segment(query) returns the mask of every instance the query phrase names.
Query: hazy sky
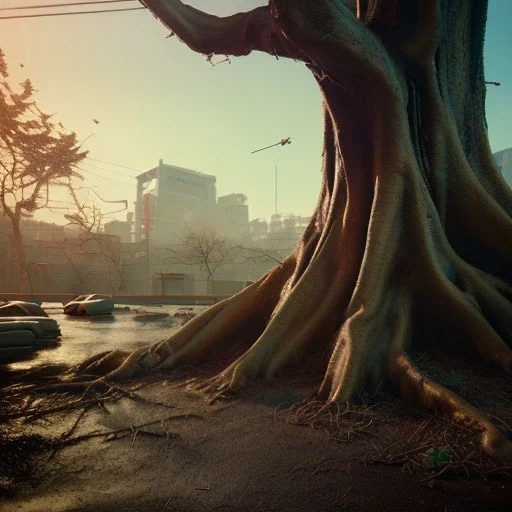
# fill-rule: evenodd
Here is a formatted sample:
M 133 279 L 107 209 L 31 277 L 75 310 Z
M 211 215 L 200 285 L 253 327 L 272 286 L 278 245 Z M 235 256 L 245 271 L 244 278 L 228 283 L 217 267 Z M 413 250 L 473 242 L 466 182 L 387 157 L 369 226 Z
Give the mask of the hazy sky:
M 254 52 L 249 57 L 235 58 L 214 68 L 174 37 L 166 38 L 168 30 L 147 11 L 142 11 L 0 21 L 0 45 L 6 56 L 12 81 L 30 77 L 38 91 L 36 98 L 41 108 L 49 113 L 57 112 L 56 118 L 83 140 L 93 133 L 85 145 L 90 157 L 142 170 L 157 165 L 160 158 L 165 162 L 216 175 L 218 195 L 241 191 L 249 197 L 250 218 L 269 217 L 274 211 L 274 165 L 279 169 L 279 211 L 310 215 L 316 201 L 320 182 L 322 131 L 320 96 L 308 70 L 301 64 Z M 487 80 L 503 82 L 501 87 L 488 87 L 487 110 L 491 146 L 494 152 L 512 145 L 512 29 L 512 0 L 490 0 L 485 56 Z M 88 159 L 83 165 L 86 186 L 95 187 L 103 198 L 110 200 L 128 199 L 133 209 L 136 172 Z M 188 1 L 196 7 L 221 16 L 267 3 L 255 0 Z M 67 0 L 0 0 L 0 7 L 60 3 Z M 277 141 L 289 135 L 294 143 L 252 155 L 251 151 Z M 72 10 L 139 6 L 135 1 L 102 7 L 86 6 Z M 103 211 L 115 210 L 115 206 L 102 204 Z M 66 202 L 66 197 L 55 194 L 54 199 Z M 0 16 L 13 15 L 10 11 L 0 11 Z M 44 219 L 60 220 L 45 214 Z

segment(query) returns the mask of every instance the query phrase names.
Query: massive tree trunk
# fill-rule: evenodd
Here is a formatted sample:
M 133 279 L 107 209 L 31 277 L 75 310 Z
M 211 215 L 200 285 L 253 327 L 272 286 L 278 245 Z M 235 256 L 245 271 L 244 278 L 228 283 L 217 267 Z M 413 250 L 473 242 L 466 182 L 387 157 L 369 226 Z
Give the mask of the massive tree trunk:
M 259 335 L 238 358 L 204 386 L 217 393 L 257 378 L 269 379 L 288 365 L 299 364 L 314 351 L 327 353 L 319 396 L 327 401 L 349 401 L 361 390 L 384 380 L 424 407 L 445 412 L 484 428 L 483 445 L 492 454 L 510 458 L 512 449 L 505 435 L 470 405 L 445 388 L 420 374 L 408 355 L 420 341 L 442 348 L 449 343 L 508 373 L 512 372 L 512 284 L 512 193 L 495 167 L 488 142 L 484 103 L 483 47 L 487 5 L 485 0 L 270 0 L 270 6 L 225 18 L 207 15 L 176 0 L 143 0 L 152 12 L 195 52 L 243 55 L 255 50 L 303 61 L 316 76 L 323 99 L 325 130 L 322 185 L 318 205 L 297 249 L 284 263 L 245 290 L 203 312 L 166 341 L 132 354 L 112 353 L 88 365 L 119 379 L 141 368 L 167 368 L 204 361 L 238 344 L 245 325 L 259 324 Z

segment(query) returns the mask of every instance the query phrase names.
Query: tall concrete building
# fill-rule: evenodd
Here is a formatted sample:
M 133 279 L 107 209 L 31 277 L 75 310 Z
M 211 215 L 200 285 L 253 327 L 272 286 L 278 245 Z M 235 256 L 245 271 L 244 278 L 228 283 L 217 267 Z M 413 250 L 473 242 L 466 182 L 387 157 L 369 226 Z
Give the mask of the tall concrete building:
M 216 177 L 191 170 L 167 164 L 160 160 L 159 165 L 137 176 L 137 193 L 135 209 L 135 241 L 139 242 L 145 239 L 164 244 L 176 242 L 185 228 L 195 229 L 204 226 L 205 222 L 215 217 L 216 209 Z
M 498 166 L 501 172 L 509 186 L 512 187 L 512 148 L 509 148 L 498 152 L 493 155 Z

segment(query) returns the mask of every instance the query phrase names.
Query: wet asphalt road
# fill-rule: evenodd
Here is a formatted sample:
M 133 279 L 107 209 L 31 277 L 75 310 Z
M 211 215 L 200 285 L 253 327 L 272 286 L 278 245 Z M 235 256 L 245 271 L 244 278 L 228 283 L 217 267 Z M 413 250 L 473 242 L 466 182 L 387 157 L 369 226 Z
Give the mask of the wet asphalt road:
M 131 306 L 124 310 L 122 305 L 117 305 L 112 315 L 86 318 L 72 317 L 63 314 L 62 309 L 54 305 L 42 305 L 51 318 L 56 319 L 63 334 L 57 345 L 38 350 L 32 358 L 14 363 L 8 366 L 12 369 L 27 369 L 43 364 L 76 364 L 97 353 L 109 350 L 132 350 L 158 341 L 165 338 L 177 329 L 181 323 L 172 316 L 183 306 L 166 305 L 162 306 Z M 141 322 L 134 320 L 137 312 L 169 312 L 169 317 L 163 319 Z M 194 312 L 198 312 L 206 308 L 206 306 L 194 306 Z

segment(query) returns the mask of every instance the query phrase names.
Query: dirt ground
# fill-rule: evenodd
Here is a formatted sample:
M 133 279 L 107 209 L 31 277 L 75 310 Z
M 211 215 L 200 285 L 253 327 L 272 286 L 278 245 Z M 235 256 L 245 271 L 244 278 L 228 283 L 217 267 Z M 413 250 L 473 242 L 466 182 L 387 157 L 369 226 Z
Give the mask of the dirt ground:
M 147 401 L 126 398 L 89 408 L 83 416 L 80 409 L 61 415 L 57 414 L 27 425 L 25 431 L 40 432 L 57 437 L 64 435 L 76 424 L 72 438 L 94 432 L 100 436 L 56 450 L 49 450 L 41 456 L 30 478 L 17 484 L 13 496 L 0 498 L 0 510 L 25 512 L 202 511 L 306 511 L 373 510 L 494 511 L 509 510 L 512 503 L 512 480 L 450 477 L 423 481 L 417 474 L 409 474 L 401 464 L 389 465 L 370 463 L 372 454 L 391 444 L 399 445 L 411 436 L 411 424 L 400 420 L 376 430 L 372 436 L 354 436 L 351 442 L 333 441 L 332 434 L 320 426 L 316 428 L 295 425 L 288 404 L 302 400 L 311 390 L 294 387 L 261 388 L 238 400 L 209 405 L 202 399 L 162 380 L 136 392 Z M 130 429 L 116 436 L 99 434 L 124 428 Z

